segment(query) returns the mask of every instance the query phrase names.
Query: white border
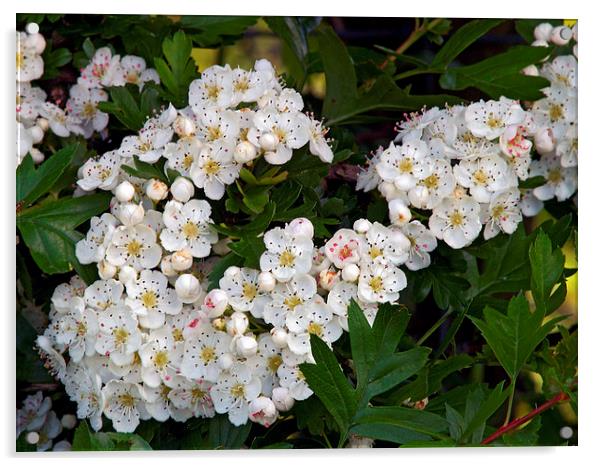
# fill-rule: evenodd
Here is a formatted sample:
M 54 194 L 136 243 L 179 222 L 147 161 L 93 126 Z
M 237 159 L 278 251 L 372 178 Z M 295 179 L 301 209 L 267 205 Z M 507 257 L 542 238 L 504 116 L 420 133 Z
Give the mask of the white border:
M 600 83 L 602 76 L 600 61 L 600 18 L 592 1 L 542 2 L 519 0 L 505 0 L 490 3 L 462 0 L 431 0 L 427 2 L 371 0 L 367 2 L 308 0 L 299 1 L 229 0 L 214 2 L 203 0 L 156 0 L 84 2 L 73 0 L 4 0 L 2 4 L 3 42 L 1 63 L 11 65 L 4 67 L 2 91 L 3 110 L 1 114 L 4 152 L 1 156 L 4 194 L 2 198 L 3 267 L 1 280 L 4 303 L 0 312 L 4 320 L 4 377 L 0 389 L 0 398 L 5 404 L 3 420 L 0 424 L 3 452 L 9 465 L 20 459 L 30 463 L 37 458 L 47 466 L 85 460 L 87 464 L 104 466 L 114 458 L 126 458 L 130 463 L 163 464 L 168 458 L 176 457 L 178 462 L 196 464 L 205 460 L 212 463 L 240 462 L 246 465 L 278 461 L 293 466 L 319 461 L 356 465 L 374 461 L 385 464 L 398 464 L 408 462 L 465 466 L 474 464 L 505 465 L 518 459 L 547 466 L 557 464 L 590 464 L 594 462 L 596 447 L 600 445 L 601 420 L 599 342 L 602 331 L 598 271 L 601 262 L 599 240 L 601 222 L 599 213 L 602 155 L 600 148 Z M 526 17 L 579 18 L 579 81 L 580 147 L 582 155 L 579 177 L 579 198 L 581 214 L 579 243 L 580 257 L 579 299 L 581 328 L 580 337 L 580 387 L 579 448 L 537 448 L 382 450 L 231 452 L 151 452 L 147 454 L 62 454 L 14 455 L 14 448 L 14 293 L 15 288 L 14 211 L 14 149 L 15 145 L 14 114 L 14 84 L 12 70 L 16 12 L 174 14 L 341 16 L 500 17 L 509 18 Z

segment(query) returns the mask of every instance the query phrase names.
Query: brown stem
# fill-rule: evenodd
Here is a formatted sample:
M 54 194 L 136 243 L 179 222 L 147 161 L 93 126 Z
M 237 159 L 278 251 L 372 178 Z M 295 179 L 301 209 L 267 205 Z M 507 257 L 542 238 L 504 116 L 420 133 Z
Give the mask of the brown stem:
M 513 430 L 522 425 L 534 417 L 546 410 L 561 402 L 569 399 L 569 397 L 566 393 L 562 392 L 546 402 L 523 417 L 516 419 L 510 423 L 501 427 L 495 432 L 481 442 L 481 445 L 486 445 L 492 442 L 506 433 Z

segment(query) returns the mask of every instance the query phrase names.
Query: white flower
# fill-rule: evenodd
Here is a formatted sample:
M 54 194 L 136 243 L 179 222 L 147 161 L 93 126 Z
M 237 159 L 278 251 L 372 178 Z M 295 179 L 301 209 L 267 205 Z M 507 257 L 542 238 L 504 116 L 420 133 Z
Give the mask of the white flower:
M 174 406 L 180 409 L 185 409 L 190 411 L 194 417 L 210 418 L 215 415 L 215 410 L 213 406 L 213 402 L 209 393 L 214 384 L 204 380 L 192 380 L 182 377 L 177 377 L 169 384 L 172 388 L 168 395 L 170 400 Z
M 113 428 L 118 432 L 132 433 L 139 424 L 141 414 L 146 412 L 140 386 L 136 384 L 128 383 L 116 380 L 112 380 L 107 383 L 103 389 L 103 393 L 105 400 L 104 414 L 112 421 Z
M 77 415 L 79 419 L 88 418 L 93 429 L 97 431 L 102 427 L 102 413 L 104 405 L 104 397 L 101 390 L 102 386 L 101 376 L 84 366 L 70 362 L 67 368 L 65 384 L 65 388 L 71 399 L 77 403 Z
M 532 110 L 535 122 L 540 127 L 549 127 L 552 131 L 555 139 L 560 139 L 565 135 L 569 127 L 577 122 L 577 99 L 576 92 L 569 90 L 565 87 L 556 86 L 552 86 L 543 90 L 547 97 L 539 100 L 534 103 Z
M 61 381 L 63 381 L 66 373 L 66 364 L 63 357 L 54 347 L 50 338 L 46 334 L 40 335 L 36 338 L 36 345 L 39 349 L 40 353 L 44 360 L 44 366 L 52 376 Z
M 325 137 L 329 130 L 328 128 L 323 128 L 322 122 L 309 117 L 307 126 L 309 130 L 309 147 L 310 153 L 319 157 L 322 162 L 327 163 L 331 163 L 333 159 L 334 155 L 326 137 Z
M 301 306 L 313 299 L 317 292 L 317 285 L 315 280 L 311 275 L 305 274 L 299 274 L 294 276 L 291 280 L 285 283 L 278 283 L 270 295 L 272 299 L 265 306 L 263 313 L 263 318 L 265 322 L 276 327 L 282 327 L 285 325 L 286 317 L 289 313 L 294 311 L 299 306 Z
M 269 295 L 264 292 L 259 291 L 258 280 L 259 271 L 248 268 L 241 268 L 230 274 L 226 275 L 220 279 L 219 284 L 221 290 L 225 291 L 228 297 L 228 302 L 235 311 L 246 312 L 250 312 L 255 318 L 261 318 L 264 312 L 264 308 L 270 299 Z
M 568 168 L 573 167 L 577 167 L 578 161 L 578 136 L 577 125 L 569 127 L 563 138 L 558 143 L 556 147 L 556 152 L 560 159 L 562 167 Z
M 433 251 L 436 247 L 437 241 L 432 232 L 417 220 L 409 223 L 402 227 L 402 231 L 409 240 L 411 245 L 409 252 L 409 257 L 406 261 L 405 264 L 408 269 L 413 271 L 428 267 L 431 262 L 429 252 Z
M 228 110 L 222 110 L 212 108 L 203 110 L 196 115 L 199 121 L 198 130 L 198 135 L 202 142 L 234 147 L 240 130 L 239 125 L 239 117 L 234 111 Z
M 210 255 L 211 245 L 217 242 L 218 238 L 217 233 L 208 225 L 212 222 L 210 218 L 211 212 L 211 208 L 208 202 L 204 200 L 193 199 L 183 205 L 175 201 L 170 201 L 166 204 L 163 216 L 165 227 L 161 232 L 160 236 L 161 242 L 164 248 L 169 251 L 178 251 L 186 248 L 194 257 L 201 258 Z
M 521 209 L 522 214 L 527 217 L 532 217 L 538 214 L 544 207 L 544 203 L 536 197 L 533 194 L 532 190 L 526 190 L 521 196 L 520 204 L 519 205 Z
M 109 47 L 103 47 L 96 50 L 91 62 L 81 71 L 81 75 L 78 79 L 78 84 L 88 88 L 99 88 L 112 85 L 114 80 L 121 77 L 120 56 L 118 55 L 113 56 Z
M 193 166 L 198 158 L 202 145 L 199 139 L 193 136 L 181 138 L 175 143 L 167 143 L 164 150 L 163 155 L 167 160 L 166 166 L 171 169 L 177 171 L 184 176 L 190 176 L 190 170 Z
M 158 118 L 152 118 L 147 121 L 137 135 L 124 137 L 118 152 L 124 158 L 138 157 L 142 162 L 153 163 L 159 160 L 162 155 L 165 146 L 171 141 L 173 134 L 173 129 L 171 128 L 169 120 L 163 121 L 170 112 L 169 108 Z
M 142 270 L 138 278 L 127 283 L 127 295 L 126 302 L 131 308 L 134 313 L 138 314 L 140 326 L 152 329 L 156 329 L 163 326 L 165 321 L 165 314 L 176 315 L 182 308 L 182 304 L 173 288 L 168 288 L 167 278 L 160 271 Z
M 130 364 L 134 359 L 134 353 L 139 350 L 142 340 L 141 334 L 136 320 L 133 316 L 129 307 L 124 305 L 117 305 L 106 309 L 98 315 L 98 323 L 99 331 L 95 345 L 96 350 L 99 354 L 107 356 L 117 365 L 123 365 Z
M 288 336 L 288 346 L 290 350 L 296 354 L 304 355 L 311 352 L 310 339 L 310 334 L 314 334 L 329 344 L 337 340 L 342 335 L 342 329 L 338 320 L 334 318 L 334 314 L 328 305 L 322 301 L 313 301 L 297 308 L 286 316 L 286 325 L 290 332 Z
M 241 102 L 255 102 L 267 91 L 270 86 L 270 76 L 264 72 L 258 71 L 248 71 L 237 68 L 231 71 L 232 85 L 232 98 L 230 105 L 234 107 Z
M 274 403 L 271 399 L 264 396 L 260 396 L 249 403 L 249 419 L 254 422 L 261 424 L 266 428 L 275 422 L 278 416 L 278 412 Z
M 327 303 L 337 316 L 341 326 L 346 331 L 348 331 L 348 307 L 352 299 L 355 300 L 364 313 L 371 326 L 374 321 L 378 308 L 377 303 L 366 303 L 358 299 L 358 287 L 356 284 L 347 282 L 338 282 L 328 294 Z
M 399 297 L 399 292 L 407 286 L 407 280 L 404 272 L 381 258 L 369 262 L 363 263 L 360 268 L 361 273 L 358 282 L 358 297 L 363 301 L 367 303 L 373 303 L 377 302 L 382 303 L 396 301 Z
M 533 161 L 531 165 L 531 176 L 544 176 L 547 181 L 545 184 L 534 189 L 533 193 L 536 198 L 542 201 L 550 200 L 554 197 L 561 202 L 568 199 L 577 190 L 577 168 L 566 168 L 562 167 L 560 158 L 552 155 L 543 157 L 539 160 Z
M 107 126 L 109 119 L 108 114 L 98 110 L 98 102 L 108 101 L 108 95 L 104 90 L 98 89 L 90 89 L 80 85 L 76 85 L 70 88 L 70 98 L 67 102 L 66 106 L 68 113 L 81 121 L 80 125 L 83 129 L 84 137 L 89 138 L 94 131 L 100 132 Z
M 112 279 L 106 280 L 98 280 L 96 281 L 85 289 L 85 293 L 83 294 L 85 305 L 97 311 L 103 311 L 110 307 L 120 303 L 123 292 L 123 285 L 119 282 Z
M 82 166 L 82 178 L 77 181 L 77 185 L 86 191 L 91 191 L 98 188 L 105 190 L 110 190 L 117 186 L 119 179 L 118 179 L 121 163 L 121 158 L 116 151 L 110 151 L 105 153 L 97 159 L 91 158 Z
M 44 69 L 44 62 L 41 55 L 45 47 L 45 43 L 41 34 L 28 34 L 24 32 L 17 32 L 17 39 L 16 64 L 16 76 L 17 82 L 28 82 L 39 78 L 43 75 Z M 36 47 L 36 39 L 42 38 L 40 46 Z
M 343 269 L 346 265 L 360 262 L 361 246 L 363 239 L 355 231 L 348 229 L 339 229 L 333 236 L 324 246 L 324 253 L 329 260 L 339 269 Z
M 17 438 L 24 431 L 32 432 L 41 429 L 52 406 L 52 401 L 50 397 L 44 397 L 41 391 L 37 391 L 35 394 L 27 396 L 23 402 L 22 408 L 17 411 Z
M 183 353 L 183 357 L 180 370 L 182 375 L 191 379 L 202 379 L 214 382 L 217 380 L 221 370 L 219 366 L 219 358 L 224 355 L 230 352 L 231 337 L 227 333 L 215 330 L 211 325 L 195 325 L 193 334 L 186 338 Z
M 436 107 L 427 110 L 425 109 L 421 112 L 415 112 L 407 114 L 404 114 L 404 121 L 401 121 L 396 124 L 395 129 L 398 133 L 395 139 L 395 142 L 399 142 L 403 139 L 420 139 L 423 133 L 423 129 L 429 125 L 443 114 L 443 111 Z
M 151 269 L 157 266 L 160 262 L 162 253 L 161 248 L 156 242 L 156 232 L 151 228 L 142 224 L 138 224 L 133 226 L 121 226 L 117 228 L 112 237 L 111 243 L 108 248 L 106 254 L 106 258 L 108 262 L 117 267 L 121 267 L 125 265 L 132 266 L 137 270 L 146 269 Z
M 83 300 L 79 299 L 80 305 L 72 307 L 71 311 L 61 316 L 57 323 L 58 330 L 56 339 L 57 343 L 66 345 L 69 349 L 69 354 L 73 362 L 79 362 L 86 355 L 90 356 L 94 354 L 95 348 L 94 348 L 96 337 L 98 330 L 97 318 L 95 312 L 91 309 L 84 307 Z
M 147 343 L 143 344 L 139 350 L 139 354 L 142 366 L 141 373 L 141 377 L 143 382 L 150 387 L 155 388 L 160 386 L 162 382 L 169 383 L 176 373 L 179 367 L 182 354 L 181 347 L 177 346 L 169 329 L 162 327 L 161 329 L 151 332 L 147 339 Z
M 191 82 L 189 89 L 189 103 L 195 113 L 200 113 L 206 109 L 213 108 L 223 109 L 229 107 L 233 99 L 233 77 L 231 69 L 215 65 L 204 70 L 200 78 Z
M 495 236 L 501 231 L 507 234 L 511 234 L 515 231 L 522 219 L 522 215 L 518 206 L 520 197 L 520 193 L 518 189 L 511 189 L 509 190 L 500 192 L 493 196 L 486 210 L 482 207 L 483 221 L 485 225 L 484 232 L 484 238 L 487 240 Z
M 488 202 L 492 195 L 494 193 L 517 185 L 517 179 L 515 174 L 511 169 L 507 162 L 499 156 L 489 156 L 473 160 L 462 160 L 459 164 L 454 167 L 454 174 L 459 184 L 466 188 L 470 188 L 470 193 L 475 200 L 479 202 Z
M 192 415 L 190 411 L 186 409 L 179 409 L 173 404 L 169 396 L 172 389 L 169 385 L 164 384 L 154 387 L 144 384 L 141 389 L 145 403 L 145 409 L 152 418 L 160 422 L 164 422 L 171 418 L 178 422 L 184 422 L 189 419 Z
M 83 129 L 79 126 L 80 120 L 73 115 L 69 115 L 62 109 L 56 105 L 50 102 L 44 102 L 41 106 L 39 111 L 41 116 L 47 119 L 49 126 L 53 133 L 60 137 L 68 137 L 70 133 L 83 134 Z
M 16 115 L 17 121 L 30 124 L 34 124 L 36 118 L 39 114 L 40 109 L 47 97 L 46 93 L 40 88 L 31 86 L 30 82 L 17 82 L 16 107 Z
M 86 289 L 86 283 L 78 276 L 76 275 L 71 278 L 69 283 L 63 283 L 56 287 L 51 298 L 51 301 L 57 311 L 61 313 L 68 312 L 71 308 L 71 303 L 74 297 L 83 297 Z
M 277 370 L 283 362 L 280 349 L 276 347 L 271 335 L 267 333 L 260 335 L 257 342 L 258 350 L 257 354 L 251 358 L 247 359 L 246 365 L 250 367 L 254 375 L 260 378 L 262 382 L 262 393 L 269 396 L 272 394 L 272 390 L 278 386 L 279 382 L 277 374 Z
M 296 273 L 308 273 L 312 265 L 313 243 L 312 239 L 304 235 L 294 235 L 292 225 L 294 220 L 284 228 L 277 227 L 265 233 L 264 238 L 264 243 L 266 247 L 266 251 L 260 256 L 260 266 L 262 271 L 268 271 L 272 273 L 277 280 L 284 282 L 290 280 Z
M 499 101 L 490 100 L 486 102 L 482 101 L 471 104 L 467 107 L 464 115 L 468 129 L 477 137 L 483 137 L 489 140 L 495 139 L 503 134 L 507 127 L 520 124 L 525 120 L 525 112 L 521 107 L 518 101 L 513 101 L 504 97 L 500 97 Z
M 298 366 L 287 366 L 283 364 L 278 369 L 277 373 L 282 387 L 288 389 L 288 393 L 294 400 L 301 401 L 310 397 L 314 393 L 309 387 L 302 372 L 301 371 Z
M 377 222 L 373 222 L 365 235 L 365 241 L 361 242 L 362 258 L 364 260 L 372 261 L 378 258 L 381 258 L 395 265 L 401 265 L 407 260 L 410 247 L 410 243 L 400 230 L 388 228 Z
M 528 177 L 528 171 L 531 161 L 530 153 L 533 145 L 533 142 L 525 137 L 527 131 L 523 126 L 513 127 L 511 131 L 507 131 L 500 136 L 499 143 L 501 150 L 505 154 L 510 165 L 518 177 L 523 180 Z
M 429 153 L 428 148 L 425 142 L 420 140 L 405 140 L 401 146 L 397 146 L 392 143 L 381 155 L 379 163 L 376 166 L 376 170 L 383 180 L 394 183 L 397 188 L 401 190 L 408 190 L 416 186 L 417 182 L 429 176 L 431 172 L 431 166 L 427 157 Z
M 223 372 L 220 376 L 210 392 L 216 412 L 221 413 L 228 413 L 228 417 L 231 423 L 237 426 L 245 424 L 249 416 L 249 403 L 258 397 L 261 392 L 261 382 L 251 371 L 246 365 L 238 363 L 231 368 L 229 372 Z
M 459 199 L 453 198 L 446 198 L 439 205 L 433 209 L 431 217 L 429 219 L 429 227 L 436 237 L 443 240 L 450 246 L 455 249 L 459 249 L 468 245 L 477 237 L 481 229 L 481 223 L 479 219 L 479 214 L 480 208 L 478 202 L 470 197 L 463 197 Z
M 146 68 L 146 62 L 142 57 L 127 55 L 122 57 L 120 62 L 121 74 L 120 80 L 126 83 L 139 85 L 140 90 L 143 86 L 144 82 L 153 81 L 159 84 L 159 77 L 155 70 Z
M 118 223 L 116 218 L 109 213 L 105 213 L 100 217 L 93 217 L 90 221 L 90 228 L 87 233 L 85 238 L 79 241 L 76 245 L 76 255 L 79 262 L 83 264 L 88 264 L 101 261 L 105 255 L 106 249 L 110 243 L 112 235 Z
M 241 167 L 233 158 L 233 151 L 229 148 L 225 146 L 204 145 L 199 152 L 195 162 L 190 169 L 190 176 L 195 185 L 204 190 L 206 196 L 210 199 L 217 200 L 223 198 L 225 191 L 225 186 L 233 183 L 237 179 Z
M 456 185 L 456 181 L 450 163 L 446 160 L 442 158 L 435 158 L 432 163 L 432 170 L 430 175 L 425 178 L 418 181 L 416 186 L 411 189 L 408 193 L 408 198 L 413 205 L 420 209 L 431 209 L 439 203 L 442 199 L 451 195 Z
M 577 61 L 575 57 L 571 55 L 565 55 L 563 56 L 557 56 L 553 61 L 544 63 L 541 69 L 541 76 L 549 80 L 552 85 L 563 86 L 569 88 L 577 88 Z

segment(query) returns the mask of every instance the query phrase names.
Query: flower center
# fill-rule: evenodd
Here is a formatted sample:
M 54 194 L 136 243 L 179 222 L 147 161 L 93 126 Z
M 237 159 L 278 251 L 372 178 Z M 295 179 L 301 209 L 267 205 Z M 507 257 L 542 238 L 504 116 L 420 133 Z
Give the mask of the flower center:
M 134 397 L 130 394 L 129 393 L 125 393 L 118 396 L 118 401 L 120 405 L 126 408 L 133 408 L 135 405 L 136 401 Z
M 563 118 L 564 114 L 564 110 L 562 106 L 563 105 L 555 104 L 551 104 L 549 110 L 549 115 L 551 122 L 555 122 Z
M 16 67 L 17 69 L 21 69 L 23 66 L 25 59 L 24 54 L 21 52 L 17 52 L 16 55 Z
M 379 248 L 375 246 L 372 246 L 369 251 L 369 254 L 372 259 L 374 259 L 382 255 L 382 250 Z
M 206 392 L 196 387 L 191 390 L 191 395 L 193 403 L 196 402 L 202 401 L 206 396 Z
M 273 132 L 277 137 L 279 141 L 282 141 L 286 139 L 286 131 L 283 129 L 275 126 L 274 128 L 273 126 Z
M 151 150 L 152 148 L 151 144 L 147 142 L 144 142 L 139 145 L 139 150 L 141 153 L 145 153 Z
M 551 183 L 556 184 L 560 183 L 562 179 L 562 175 L 560 169 L 554 169 L 550 171 L 548 175 L 548 179 Z
M 201 358 L 206 364 L 216 359 L 216 352 L 214 347 L 209 346 L 205 346 L 201 351 L 200 356 Z
M 249 83 L 248 78 L 244 77 L 242 77 L 234 82 L 234 90 L 238 92 L 244 92 L 248 90 L 250 86 L 249 87 Z
M 138 256 L 140 253 L 142 248 L 142 244 L 136 240 L 135 239 L 131 241 L 130 241 L 127 246 L 127 251 L 129 255 L 134 256 Z
M 157 296 L 155 292 L 149 290 L 143 293 L 140 298 L 143 305 L 147 308 L 154 308 L 157 304 Z
M 128 339 L 129 335 L 129 332 L 124 328 L 118 328 L 113 330 L 113 334 L 115 341 L 115 346 L 120 346 L 126 343 Z
M 323 333 L 323 328 L 321 324 L 314 322 L 313 322 L 308 325 L 307 330 L 309 334 L 311 334 L 315 335 L 319 337 L 322 337 Z
M 460 212 L 456 211 L 455 211 L 450 215 L 449 220 L 451 225 L 455 227 L 460 226 L 464 223 L 464 217 Z
M 501 127 L 503 123 L 502 123 L 501 119 L 500 119 L 496 117 L 491 113 L 490 113 L 486 122 L 487 126 L 488 126 L 493 129 Z
M 87 332 L 87 327 L 83 321 L 81 321 L 77 323 L 77 329 L 76 331 L 78 336 L 85 336 Z
M 161 369 L 165 368 L 169 362 L 169 357 L 167 352 L 165 351 L 160 351 L 155 354 L 154 360 L 155 366 Z
M 211 141 L 214 141 L 222 137 L 222 133 L 221 129 L 217 126 L 212 126 L 214 127 L 208 127 L 207 130 L 208 139 Z
M 190 221 L 185 224 L 184 225 L 182 229 L 183 233 L 187 240 L 193 239 L 197 238 L 199 234 L 199 230 L 198 225 Z
M 346 244 L 340 249 L 339 254 L 339 259 L 341 260 L 345 260 L 351 256 L 352 256 L 353 252 L 352 248 L 347 244 Z
M 104 181 L 108 179 L 111 174 L 111 171 L 107 168 L 102 168 L 104 169 L 100 169 L 100 171 L 98 175 L 99 179 L 104 182 Z
M 287 249 L 280 256 L 279 262 L 281 266 L 286 267 L 292 267 L 294 264 L 295 257 L 293 253 Z
M 183 158 L 182 163 L 183 168 L 187 169 L 186 170 L 190 169 L 191 166 L 194 160 L 194 159 L 191 153 L 186 153 Z
M 436 174 L 432 174 L 423 180 L 422 184 L 427 188 L 430 189 L 435 189 L 438 187 L 439 183 L 439 178 Z
M 208 175 L 215 175 L 220 172 L 220 167 L 219 163 L 213 160 L 208 160 L 210 161 L 205 162 L 203 166 L 203 168 Z
M 399 171 L 402 173 L 411 173 L 413 169 L 413 164 L 412 160 L 408 158 L 405 158 L 400 161 L 399 166 Z
M 184 339 L 183 334 L 181 329 L 175 328 L 177 329 L 173 329 L 172 334 L 173 337 L 176 342 L 183 341 L 184 341 Z
M 503 205 L 496 205 L 492 210 L 492 216 L 495 220 L 496 219 L 500 218 L 503 214 L 505 210 L 505 209 Z
M 256 296 L 257 292 L 257 287 L 253 284 L 248 282 L 244 282 L 242 286 L 242 294 L 245 299 L 249 300 L 253 300 Z
M 483 170 L 479 169 L 473 175 L 473 179 L 475 183 L 475 184 L 482 185 L 486 185 L 488 180 L 488 176 L 487 175 Z
M 96 113 L 96 107 L 93 103 L 89 102 L 86 102 L 83 107 L 82 113 L 85 119 L 90 119 L 94 117 Z
M 234 385 L 231 389 L 231 394 L 236 398 L 243 398 L 245 395 L 245 387 L 243 384 L 239 383 Z
M 290 309 L 288 310 L 294 310 L 294 308 L 303 302 L 297 295 L 292 296 L 288 297 L 284 300 L 284 304 Z
M 383 290 L 383 284 L 382 279 L 381 277 L 377 277 L 375 276 L 370 279 L 369 283 L 368 283 L 370 287 L 374 292 L 378 292 Z
M 206 85 L 206 90 L 208 99 L 216 100 L 218 97 L 220 93 L 220 88 L 216 85 Z
M 279 368 L 282 363 L 282 358 L 278 355 L 276 355 L 269 358 L 268 359 L 267 366 L 269 370 L 273 373 L 276 373 L 278 368 Z

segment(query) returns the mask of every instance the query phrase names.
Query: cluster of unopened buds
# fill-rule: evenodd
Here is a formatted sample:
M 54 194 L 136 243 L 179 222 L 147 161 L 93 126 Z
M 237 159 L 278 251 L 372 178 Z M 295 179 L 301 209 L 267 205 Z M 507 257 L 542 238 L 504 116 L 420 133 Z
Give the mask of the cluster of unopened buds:
M 545 97 L 524 108 L 519 102 L 503 98 L 444 108 L 434 108 L 410 115 L 397 125 L 398 137 L 385 149 L 379 149 L 368 161 L 368 165 L 359 175 L 357 189 L 367 191 L 377 188 L 388 202 L 390 220 L 393 225 L 419 224 L 413 217 L 412 208 L 427 215 L 429 232 L 453 248 L 462 248 L 471 244 L 484 228 L 484 239 L 492 238 L 501 232 L 512 234 L 524 216 L 533 216 L 543 208 L 543 201 L 550 200 L 564 201 L 572 197 L 577 188 L 577 61 L 573 55 L 557 57 L 528 72 L 541 75 L 550 81 L 550 87 L 543 89 Z M 521 189 L 519 182 L 538 176 L 543 177 L 543 183 L 533 189 Z M 566 28 L 554 29 L 549 26 L 552 43 L 558 43 L 557 35 L 566 35 Z
M 88 139 L 96 133 L 104 133 L 110 116 L 98 109 L 98 104 L 108 100 L 108 95 L 104 88 L 129 84 L 137 84 L 141 90 L 146 82 L 160 82 L 157 72 L 151 68 L 147 68 L 144 58 L 131 55 L 124 56 L 114 55 L 108 47 L 103 47 L 96 50 L 89 64 L 82 69 L 76 84 L 70 88 L 68 100 L 64 103 L 64 108 L 48 100 L 45 90 L 32 85 L 32 81 L 42 78 L 44 71 L 44 62 L 42 56 L 47 43 L 44 38 L 38 31 L 38 26 L 33 22 L 26 26 L 26 32 L 17 32 L 16 72 L 17 82 L 16 117 L 17 123 L 17 166 L 29 152 L 35 163 L 41 163 L 45 157 L 39 149 L 33 146 L 42 143 L 45 133 L 50 129 L 57 137 L 65 138 L 71 135 L 79 135 Z

